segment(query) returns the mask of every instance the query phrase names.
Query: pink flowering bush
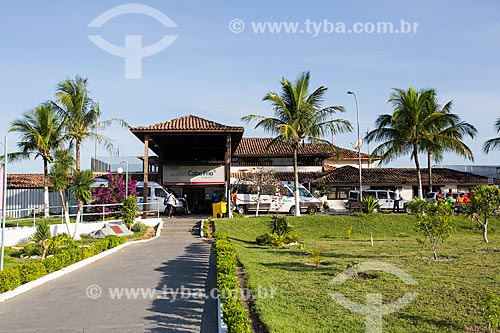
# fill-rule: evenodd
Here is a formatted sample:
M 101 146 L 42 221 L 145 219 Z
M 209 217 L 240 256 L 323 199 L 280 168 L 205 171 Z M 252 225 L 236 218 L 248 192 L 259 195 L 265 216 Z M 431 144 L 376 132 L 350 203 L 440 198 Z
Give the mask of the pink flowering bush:
M 126 189 L 124 177 L 122 174 L 117 174 L 109 173 L 106 178 L 108 179 L 108 187 L 102 186 L 92 189 L 93 205 L 123 203 L 126 196 Z M 94 215 L 96 220 L 97 219 L 103 220 L 103 212 L 105 218 L 112 217 L 119 217 L 121 209 L 120 205 L 112 205 L 108 206 L 104 206 L 104 211 L 102 206 L 98 207 L 92 207 L 90 211 L 101 215 Z M 136 187 L 137 181 L 133 180 L 128 180 L 128 195 L 135 197 L 136 195 Z

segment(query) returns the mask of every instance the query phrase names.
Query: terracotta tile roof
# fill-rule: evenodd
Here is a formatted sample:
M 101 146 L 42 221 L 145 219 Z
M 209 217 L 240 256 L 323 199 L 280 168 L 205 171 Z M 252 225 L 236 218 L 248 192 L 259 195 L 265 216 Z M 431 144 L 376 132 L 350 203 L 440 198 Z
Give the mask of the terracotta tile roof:
M 7 174 L 7 188 L 43 188 L 43 174 Z
M 298 175 L 299 179 L 299 183 L 307 183 L 311 182 L 316 179 L 320 178 L 328 174 L 325 172 L 299 172 Z M 273 174 L 275 175 L 276 180 L 285 181 L 294 181 L 294 173 L 292 172 L 277 172 Z M 241 178 L 244 172 L 238 172 L 234 173 L 231 173 L 231 177 L 234 178 Z
M 412 168 L 372 168 L 368 169 L 362 169 L 362 179 L 363 183 L 372 184 L 392 184 L 396 185 L 409 184 L 417 184 L 417 178 L 416 169 Z M 488 178 L 470 173 L 443 168 L 432 169 L 432 180 L 434 184 L 484 184 L 488 184 Z M 335 184 L 356 184 L 359 180 L 359 169 L 351 166 L 345 166 L 336 169 L 324 176 L 316 179 L 312 183 L 319 183 L 323 182 Z M 425 168 L 421 169 L 422 183 L 425 185 L 428 181 L 428 172 Z
M 161 132 L 239 132 L 243 133 L 244 129 L 243 127 L 236 127 L 224 125 L 219 123 L 195 116 L 191 115 L 188 115 L 161 123 L 159 123 L 147 126 L 138 126 L 129 128 L 133 132 L 142 132 L 146 131 Z
M 273 138 L 242 138 L 234 154 L 234 157 L 245 157 L 268 156 L 292 156 L 293 153 L 291 147 L 283 143 L 274 144 L 266 150 Z M 337 150 L 327 144 L 304 143 L 299 146 L 299 155 L 306 156 L 322 156 L 324 157 L 331 156 L 337 153 Z M 357 159 L 357 152 L 355 151 L 343 148 L 337 147 L 339 156 L 336 158 L 351 159 Z M 361 153 L 362 158 L 369 158 L 369 155 Z

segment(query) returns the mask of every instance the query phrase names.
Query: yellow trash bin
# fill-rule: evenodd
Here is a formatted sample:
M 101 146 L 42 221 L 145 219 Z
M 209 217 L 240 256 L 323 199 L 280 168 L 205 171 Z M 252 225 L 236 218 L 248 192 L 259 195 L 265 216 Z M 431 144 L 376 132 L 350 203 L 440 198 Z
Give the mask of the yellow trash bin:
M 222 202 L 214 203 L 212 205 L 213 213 L 213 217 L 216 218 L 222 218 L 223 216 L 227 211 L 227 205 L 225 201 L 220 201 Z

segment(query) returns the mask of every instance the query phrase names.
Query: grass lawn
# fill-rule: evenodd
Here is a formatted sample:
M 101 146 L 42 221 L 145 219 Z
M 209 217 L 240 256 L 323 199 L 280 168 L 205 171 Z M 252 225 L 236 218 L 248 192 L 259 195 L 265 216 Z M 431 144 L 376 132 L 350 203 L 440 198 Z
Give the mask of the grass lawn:
M 369 215 L 358 214 L 354 215 L 288 217 L 289 221 L 299 235 L 304 248 L 293 246 L 278 250 L 256 245 L 255 237 L 268 231 L 270 217 L 227 219 L 216 221 L 216 229 L 227 233 L 229 238 L 236 246 L 238 257 L 244 269 L 248 286 L 258 298 L 258 288 L 276 289 L 274 297 L 263 297 L 255 299 L 255 310 L 270 332 L 366 332 L 365 317 L 351 312 L 338 304 L 330 297 L 328 293 L 341 293 L 354 302 L 365 304 L 367 293 L 382 293 L 384 304 L 391 303 L 407 293 L 418 293 L 417 299 L 397 312 L 383 317 L 383 332 L 486 332 L 482 312 L 485 298 L 492 292 L 500 295 L 500 220 L 491 221 L 488 245 L 482 242 L 481 232 L 473 229 L 474 225 L 463 217 L 457 217 L 457 231 L 443 244 L 438 246 L 438 255 L 449 260 L 433 261 L 429 245 L 417 242 L 416 238 L 424 239 L 416 234 L 414 227 L 417 217 L 410 215 L 375 214 Z M 412 276 L 417 281 L 418 285 L 408 285 L 389 273 L 370 271 L 339 285 L 330 284 L 332 279 L 351 265 L 371 261 L 379 261 L 395 265 Z M 316 268 L 305 251 L 321 248 L 324 262 Z M 348 239 L 346 231 L 351 225 L 353 229 L 352 239 Z M 370 232 L 373 232 L 374 246 L 370 245 Z

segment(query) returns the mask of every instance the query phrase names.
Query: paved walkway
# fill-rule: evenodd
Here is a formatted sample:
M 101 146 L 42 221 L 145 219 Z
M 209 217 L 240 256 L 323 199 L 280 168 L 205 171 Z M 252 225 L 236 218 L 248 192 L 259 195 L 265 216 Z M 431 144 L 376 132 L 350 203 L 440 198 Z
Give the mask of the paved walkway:
M 164 332 L 194 332 L 213 333 L 217 331 L 216 314 L 216 300 L 199 296 L 209 295 L 210 290 L 215 287 L 215 273 L 211 251 L 211 245 L 190 233 L 197 220 L 186 218 L 164 219 L 164 228 L 159 238 L 147 243 L 131 245 L 86 267 L 68 274 L 0 304 L 0 332 Z M 133 294 L 126 298 L 125 288 L 136 288 L 127 290 Z M 87 292 L 96 297 L 101 290 L 101 296 L 93 299 L 88 296 Z M 117 296 L 122 291 L 121 299 Z

